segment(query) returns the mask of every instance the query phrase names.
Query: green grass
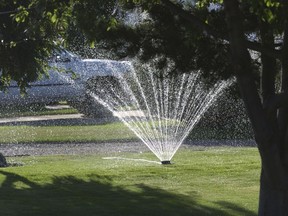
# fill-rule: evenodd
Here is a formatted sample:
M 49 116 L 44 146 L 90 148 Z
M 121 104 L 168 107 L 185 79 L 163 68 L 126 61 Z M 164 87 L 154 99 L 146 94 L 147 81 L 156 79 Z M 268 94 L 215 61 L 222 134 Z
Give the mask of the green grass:
M 0 143 L 31 143 L 35 142 L 40 143 L 49 142 L 53 143 L 58 142 L 108 142 L 126 140 L 136 140 L 136 136 L 126 126 L 119 122 L 114 122 L 114 123 L 94 125 L 62 126 L 0 126 Z
M 62 125 L 56 126 L 51 123 L 47 126 L 39 126 L 35 124 L 37 126 L 19 125 L 0 126 L 0 144 L 19 143 L 40 143 L 83 142 L 110 142 L 117 141 L 138 140 L 132 131 L 120 122 L 113 122 L 113 123 L 90 125 Z M 26 106 L 21 108 L 13 107 L 10 109 L 0 109 L 0 117 L 11 117 L 43 115 L 64 114 L 68 114 L 77 113 L 77 110 L 71 108 L 67 109 L 54 110 L 50 110 L 42 106 L 38 106 L 30 107 Z
M 30 106 L 14 106 L 4 107 L 0 106 L 0 118 L 18 117 L 23 116 L 34 116 L 47 115 L 66 114 L 74 114 L 79 112 L 76 109 L 72 108 L 66 108 L 54 110 L 52 109 L 48 109 L 43 105 L 32 105 Z M 67 103 L 63 103 L 65 102 L 61 103 L 58 104 L 67 105 Z
M 51 126 L 0 126 L 0 143 L 49 142 L 101 142 L 119 140 L 135 140 L 136 138 L 134 134 L 123 125 L 120 123 L 110 123 L 106 125 L 91 125 L 73 126 L 74 125 Z M 215 139 L 219 140 L 234 139 L 241 140 L 253 139 L 253 135 L 252 135 L 249 127 L 239 128 L 238 125 L 229 124 L 225 125 L 215 126 L 215 124 L 210 124 L 206 122 L 203 123 L 199 122 L 189 135 L 187 139 L 194 140 L 203 140 Z M 29 116 L 50 115 L 73 114 L 78 113 L 77 109 L 70 108 L 66 108 L 54 110 L 48 109 L 44 106 L 34 105 L 35 106 L 13 107 L 0 107 L 0 118 L 12 117 Z M 67 105 L 67 102 L 60 102 L 61 105 Z M 163 121 L 163 125 L 168 123 Z M 167 125 L 172 123 L 170 120 Z
M 106 142 L 135 140 L 139 140 L 133 132 L 126 126 L 120 122 L 110 122 L 105 124 L 85 125 L 77 125 L 39 126 L 20 125 L 6 126 L 0 126 L 0 143 L 45 143 L 74 142 Z M 196 127 L 191 133 L 188 137 L 188 139 L 193 140 L 210 140 L 208 139 L 225 140 L 222 135 L 230 132 L 228 131 L 218 131 L 214 128 L 204 127 Z M 247 140 L 247 137 L 240 137 L 231 135 L 228 139 L 242 139 Z
M 145 152 L 141 154 L 133 153 L 117 153 L 106 155 L 88 155 L 32 157 L 12 157 L 7 159 L 9 163 L 21 163 L 25 166 L 0 168 L 0 215 L 7 216 L 51 216 L 72 216 L 115 215 L 132 216 L 191 215 L 200 216 L 204 215 L 221 216 L 256 215 L 257 207 L 260 163 L 256 148 L 240 148 L 217 147 L 207 148 L 181 149 L 173 158 L 174 164 L 167 166 L 152 163 L 130 160 L 104 160 L 103 157 L 112 156 L 130 158 L 141 158 L 149 160 L 157 160 L 151 152 Z M 130 140 L 136 139 L 135 135 L 120 122 L 96 125 L 44 126 L 0 126 L 0 143 L 87 142 L 106 142 Z M 77 113 L 75 110 L 38 110 L 22 111 L 18 113 L 7 111 L 4 117 L 11 116 L 40 115 L 46 114 Z
M 141 154 L 133 153 L 116 153 L 110 155 L 63 156 L 27 157 L 7 158 L 10 163 L 23 163 L 25 166 L 4 168 L 0 169 L 0 203 L 1 215 L 10 216 L 19 215 L 24 216 L 45 215 L 94 216 L 92 215 L 109 216 L 119 215 L 127 216 L 131 215 L 144 216 L 165 215 L 178 216 L 191 215 L 200 216 L 204 215 L 221 216 L 240 215 L 255 216 L 257 207 L 259 171 L 260 167 L 258 154 L 256 148 L 237 148 L 220 147 L 216 148 L 180 149 L 175 156 L 173 165 L 164 166 L 159 164 L 128 160 L 104 160 L 103 157 L 110 156 L 116 156 L 130 158 L 140 158 L 150 160 L 156 160 L 152 153 L 146 152 Z

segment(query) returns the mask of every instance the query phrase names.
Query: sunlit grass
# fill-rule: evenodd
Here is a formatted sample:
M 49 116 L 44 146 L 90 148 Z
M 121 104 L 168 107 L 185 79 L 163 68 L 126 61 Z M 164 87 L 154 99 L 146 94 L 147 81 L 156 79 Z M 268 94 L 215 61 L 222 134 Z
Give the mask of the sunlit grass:
M 241 215 L 256 216 L 257 207 L 260 164 L 256 148 L 238 148 L 218 147 L 208 148 L 200 147 L 189 149 L 180 149 L 173 158 L 172 165 L 165 166 L 158 164 L 134 160 L 138 158 L 148 160 L 157 161 L 156 157 L 150 152 L 138 153 L 121 153 L 90 155 L 61 156 L 7 157 L 8 163 L 24 165 L 16 167 L 0 168 L 0 215 L 11 216 L 58 215 L 65 216 L 82 215 L 131 216 L 192 215 L 198 216 L 207 215 L 216 216 Z M 93 142 L 108 142 L 130 140 L 136 140 L 135 135 L 125 126 L 119 122 L 95 125 L 43 126 L 0 126 L 0 143 Z M 2 117 L 51 114 L 64 114 L 77 113 L 75 109 L 52 110 L 39 110 L 21 110 L 15 113 L 7 111 Z M 207 139 L 207 128 L 198 128 L 199 133 L 204 131 Z M 119 159 L 102 159 L 105 157 L 112 157 L 125 158 L 133 160 Z M 211 133 L 211 137 L 215 139 L 215 134 Z
M 21 162 L 25 166 L 4 168 L 0 169 L 0 205 L 1 213 L 6 216 L 15 215 L 110 215 L 193 215 L 199 216 L 204 215 L 236 215 L 256 215 L 257 207 L 259 171 L 259 160 L 256 148 L 219 148 L 180 149 L 173 160 L 173 164 L 165 166 L 158 164 L 132 160 L 104 160 L 103 157 L 114 156 L 129 158 L 138 158 L 150 160 L 156 160 L 155 156 L 149 152 L 141 153 L 119 153 L 96 155 L 29 157 L 7 158 L 10 163 Z
M 68 126 L 0 126 L 0 143 L 31 143 L 35 142 L 39 143 L 50 142 L 100 142 L 128 140 L 137 140 L 136 136 L 126 126 L 119 122 L 114 122 L 108 124 L 90 125 Z
M 92 142 L 113 141 L 118 139 L 123 140 L 134 140 L 136 139 L 135 135 L 122 124 L 116 123 L 109 123 L 105 125 L 86 125 L 78 126 L 74 125 L 52 126 L 48 126 L 52 123 L 47 122 L 47 126 L 24 126 L 20 126 L 15 123 L 15 126 L 0 126 L 0 143 L 12 143 L 35 142 Z M 225 125 L 225 128 L 221 127 L 214 127 L 208 124 L 204 125 L 198 123 L 188 136 L 188 139 L 193 140 L 203 140 L 215 139 L 219 140 L 232 139 L 252 139 L 251 134 L 246 131 L 239 130 Z M 0 107 L 0 118 L 27 116 L 74 114 L 79 112 L 75 109 L 70 107 L 61 109 L 48 109 L 44 106 L 35 106 L 11 107 L 6 108 Z M 177 120 L 166 120 L 168 119 L 160 121 L 156 120 L 155 122 L 147 121 L 134 123 L 134 127 L 140 127 L 138 128 L 146 127 L 152 130 L 160 126 L 165 128 L 178 124 Z M 67 105 L 66 101 L 59 103 L 61 105 Z
M 50 115 L 71 114 L 75 114 L 79 112 L 75 109 L 71 107 L 60 109 L 49 109 L 43 105 L 31 105 L 29 106 L 4 106 L 6 107 L 0 106 L 0 118 L 18 117 L 23 116 L 31 116 Z M 61 105 L 67 105 L 67 103 L 66 102 L 62 102 L 58 104 Z

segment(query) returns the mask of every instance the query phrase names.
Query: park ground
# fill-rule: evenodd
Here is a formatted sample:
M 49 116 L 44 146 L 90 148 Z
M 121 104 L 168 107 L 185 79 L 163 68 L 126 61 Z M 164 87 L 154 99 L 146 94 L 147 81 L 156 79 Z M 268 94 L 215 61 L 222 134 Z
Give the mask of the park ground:
M 62 128 L 65 132 L 64 125 L 44 126 L 31 126 L 23 125 L 16 125 L 17 130 L 14 134 L 21 134 L 21 129 L 27 132 L 31 131 L 32 142 L 30 143 L 26 140 L 19 142 L 7 142 L 1 146 L 11 150 L 7 159 L 11 166 L 0 169 L 0 203 L 1 215 L 80 215 L 204 215 L 256 215 L 259 186 L 259 180 L 260 164 L 257 149 L 252 146 L 235 146 L 221 145 L 226 141 L 214 143 L 214 145 L 204 145 L 205 141 L 199 142 L 195 145 L 183 145 L 173 159 L 172 165 L 166 166 L 160 165 L 154 155 L 143 145 L 128 135 L 123 136 L 121 142 L 116 142 L 112 135 L 113 142 L 108 142 L 102 138 L 96 142 L 70 142 L 42 142 L 36 139 L 35 128 L 43 128 L 54 136 L 54 131 L 45 127 L 59 127 L 56 131 Z M 124 127 L 117 125 L 106 123 L 95 126 L 91 124 L 84 126 L 83 133 L 93 132 L 97 134 L 100 129 L 116 131 Z M 12 125 L 2 125 L 2 131 L 11 130 Z M 77 128 L 79 125 L 68 126 Z M 64 152 L 58 150 L 64 148 Z M 106 134 L 106 138 L 110 136 Z

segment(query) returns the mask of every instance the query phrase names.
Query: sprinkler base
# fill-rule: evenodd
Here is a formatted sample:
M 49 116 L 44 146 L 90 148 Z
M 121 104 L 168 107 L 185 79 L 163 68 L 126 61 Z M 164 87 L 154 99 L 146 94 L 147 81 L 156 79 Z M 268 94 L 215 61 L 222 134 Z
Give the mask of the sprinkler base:
M 171 164 L 171 161 L 167 161 L 169 160 L 165 161 L 161 161 L 161 164 L 165 165 L 170 164 Z

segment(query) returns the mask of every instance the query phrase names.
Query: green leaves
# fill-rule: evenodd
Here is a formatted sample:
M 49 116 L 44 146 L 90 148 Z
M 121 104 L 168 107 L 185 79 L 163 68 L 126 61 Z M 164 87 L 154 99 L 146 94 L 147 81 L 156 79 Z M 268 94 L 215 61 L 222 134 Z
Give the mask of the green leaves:
M 88 42 L 86 45 L 95 48 L 96 42 L 101 42 L 105 48 L 121 58 L 135 55 L 140 52 L 144 60 L 152 59 L 156 56 L 163 56 L 174 60 L 179 70 L 201 68 L 209 73 L 214 70 L 228 71 L 227 56 L 227 46 L 223 42 L 227 37 L 227 28 L 225 24 L 225 14 L 221 5 L 224 0 L 199 0 L 186 2 L 170 0 L 171 4 L 162 4 L 163 0 L 48 0 L 33 0 L 29 1 L 17 0 L 0 0 L 0 11 L 8 11 L 7 15 L 0 15 L 1 20 L 0 29 L 1 34 L 0 53 L 0 67 L 4 76 L 10 75 L 11 79 L 21 80 L 20 84 L 37 79 L 38 74 L 44 73 L 47 60 L 55 48 L 66 43 L 75 33 L 84 34 Z M 283 4 L 278 0 L 241 0 L 239 2 L 243 18 L 244 30 L 246 34 L 258 34 L 261 23 L 267 23 L 274 33 L 279 35 L 283 34 Z M 134 25 L 127 25 L 127 15 L 134 11 L 146 12 L 145 22 Z M 211 39 L 207 32 L 197 26 L 202 22 L 216 32 L 218 38 Z M 193 13 L 196 25 L 182 17 Z M 220 10 L 213 10 L 212 4 L 219 6 Z M 173 3 L 178 8 L 173 10 Z M 207 55 L 210 61 L 206 63 Z M 134 16 L 144 15 L 139 13 Z M 179 8 L 182 12 L 176 12 Z
M 13 17 L 16 22 L 21 23 L 25 22 L 25 21 L 29 14 L 28 10 L 24 7 L 23 6 L 19 6 L 17 9 L 18 12 L 15 14 L 10 15 Z
M 117 20 L 113 17 L 112 16 L 108 24 L 107 31 L 110 31 L 111 29 L 115 29 L 118 23 Z
M 247 0 L 243 2 L 243 6 L 244 4 L 245 8 L 249 8 L 249 12 L 254 14 L 259 18 L 257 19 L 274 25 L 278 25 L 279 19 L 282 15 L 282 7 L 283 5 L 277 0 L 266 0 L 262 1 L 254 0 Z
M 264 0 L 264 4 L 269 8 L 276 7 L 280 7 L 280 2 L 277 0 L 278 1 L 274 0 Z
M 212 5 L 221 5 L 223 4 L 223 0 L 198 0 L 198 1 L 196 0 L 195 3 L 195 7 L 199 9 L 203 8 L 207 8 L 206 9 Z
M 54 23 L 56 22 L 57 18 L 57 14 L 55 12 L 51 17 L 51 22 Z
M 95 41 L 94 40 L 90 42 L 90 48 L 95 48 Z
M 17 43 L 14 41 L 10 41 L 9 47 L 11 48 L 16 47 Z
M 71 12 L 69 1 L 63 0 L 34 0 L 28 1 L 16 0 L 12 1 L 0 0 L 0 11 L 8 11 L 4 15 L 0 15 L 1 19 L 0 30 L 1 34 L 0 55 L 1 80 L 6 80 L 5 86 L 10 85 L 6 83 L 14 79 L 20 87 L 22 92 L 25 92 L 28 83 L 37 80 L 38 77 L 47 72 L 48 68 L 48 59 L 51 55 L 52 51 L 60 44 L 59 39 L 65 35 L 66 28 L 67 28 Z

